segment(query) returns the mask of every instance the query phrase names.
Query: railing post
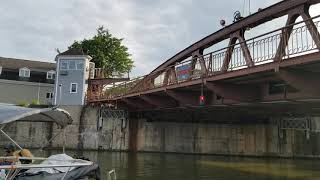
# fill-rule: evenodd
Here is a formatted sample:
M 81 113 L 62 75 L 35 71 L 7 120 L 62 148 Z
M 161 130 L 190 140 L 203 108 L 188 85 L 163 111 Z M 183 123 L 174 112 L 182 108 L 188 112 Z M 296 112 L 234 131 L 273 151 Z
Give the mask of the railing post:
M 166 86 L 171 84 L 175 84 L 177 81 L 175 70 L 175 67 L 173 66 L 166 70 L 164 80 L 164 84 L 163 82 L 164 86 Z
M 210 53 L 209 57 L 209 61 L 207 69 L 207 75 L 210 74 L 212 74 L 213 70 L 213 66 L 212 68 L 213 64 L 212 62 L 213 60 L 212 53 Z
M 305 22 L 308 30 L 318 49 L 320 49 L 320 36 L 319 32 L 312 19 L 311 18 L 311 17 L 309 13 L 309 8 L 307 5 L 305 8 L 304 6 L 304 10 L 301 14 L 301 16 Z
M 252 60 L 254 64 L 255 62 L 255 39 L 253 39 L 252 46 Z
M 246 63 L 247 66 L 250 67 L 254 66 L 254 62 L 253 61 L 249 50 L 246 42 L 244 36 L 244 31 L 242 32 L 237 33 L 237 34 L 241 49 L 243 53 Z
M 163 86 L 167 86 L 169 82 L 170 75 L 171 71 L 170 68 L 165 71 L 164 80 L 161 82 L 163 82 Z
M 288 42 L 293 29 L 293 25 L 291 24 L 295 23 L 296 20 L 299 16 L 299 10 L 298 12 L 295 8 L 292 12 L 291 10 L 288 14 L 288 17 L 285 28 L 283 28 L 281 34 L 281 38 L 277 49 L 274 61 L 281 61 L 283 57 L 285 54 L 285 52 L 288 47 Z
M 232 36 L 231 35 L 230 39 L 226 54 L 224 59 L 223 62 L 221 69 L 221 72 L 226 72 L 228 70 L 230 62 L 232 57 L 232 52 L 233 54 L 235 44 L 237 40 L 237 38 Z

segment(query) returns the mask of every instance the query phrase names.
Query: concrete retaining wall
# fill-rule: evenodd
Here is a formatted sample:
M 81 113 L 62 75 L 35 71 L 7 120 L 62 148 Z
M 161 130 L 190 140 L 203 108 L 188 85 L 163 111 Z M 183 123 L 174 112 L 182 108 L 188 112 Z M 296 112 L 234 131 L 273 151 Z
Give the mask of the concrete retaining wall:
M 99 108 L 76 106 L 63 106 L 62 108 L 68 111 L 72 116 L 74 120 L 73 124 L 67 127 L 64 135 L 56 126 L 51 123 L 34 123 L 22 122 L 9 124 L 4 130 L 20 144 L 25 147 L 29 147 L 37 148 L 43 146 L 47 140 L 55 136 L 56 138 L 48 147 L 61 148 L 63 145 L 65 136 L 66 148 L 75 149 L 105 150 L 124 151 L 130 150 L 156 152 L 194 153 L 201 154 L 238 155 L 255 156 L 273 156 L 296 157 L 319 157 L 320 153 L 320 118 L 311 118 L 312 131 L 308 136 L 306 131 L 288 130 L 280 130 L 276 119 L 267 122 L 255 123 L 255 121 L 248 123 L 225 124 L 219 123 L 198 123 L 158 122 L 160 121 L 149 122 L 145 119 L 132 119 L 128 122 L 113 118 L 106 118 L 101 121 L 102 125 L 98 128 L 98 112 Z M 0 135 L 0 146 L 9 142 L 4 136 Z
M 320 134 L 317 132 L 310 132 L 309 139 L 306 135 L 306 131 L 288 130 L 279 131 L 278 125 L 272 121 L 266 124 L 203 124 L 159 122 L 148 122 L 144 119 L 139 120 L 137 133 L 135 138 L 130 138 L 137 141 L 129 144 L 135 144 L 136 150 L 139 151 L 189 153 L 231 155 L 262 156 L 304 157 L 318 157 L 320 154 Z M 313 118 L 311 123 L 318 127 L 320 123 L 319 118 Z
M 35 148 L 42 147 L 47 141 L 53 137 L 57 137 L 46 147 L 59 148 L 63 147 L 64 142 L 66 142 L 66 148 L 72 149 L 76 149 L 80 148 L 94 150 L 102 149 L 107 150 L 128 150 L 128 127 L 121 128 L 122 121 L 117 119 L 103 119 L 103 125 L 98 131 L 97 124 L 97 116 L 98 108 L 77 106 L 61 106 L 60 108 L 67 110 L 73 118 L 73 123 L 65 128 L 65 133 L 54 124 L 50 123 L 40 123 L 18 122 L 7 125 L 4 130 L 15 140 L 24 147 Z M 10 142 L 8 141 L 4 136 L 0 134 L 0 147 Z M 83 112 L 83 118 L 80 117 Z
M 20 122 L 18 123 L 12 123 L 7 125 L 4 130 L 6 133 L 20 145 L 24 147 L 34 147 L 38 148 L 44 145 L 46 141 L 50 138 L 50 133 L 51 123 L 40 123 L 34 124 L 27 122 Z M 7 144 L 11 142 L 0 133 L 0 146 L 5 146 L 3 145 Z

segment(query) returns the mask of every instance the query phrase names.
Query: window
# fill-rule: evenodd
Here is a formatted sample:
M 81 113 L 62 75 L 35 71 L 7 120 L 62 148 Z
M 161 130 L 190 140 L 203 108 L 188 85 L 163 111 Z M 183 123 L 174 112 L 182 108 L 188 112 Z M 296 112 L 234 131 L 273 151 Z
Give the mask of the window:
M 51 70 L 53 71 L 48 71 L 47 74 L 47 79 L 49 79 L 54 80 L 55 78 L 55 71 Z
M 65 60 L 61 60 L 60 65 L 60 69 L 63 70 L 67 70 L 68 68 L 68 61 Z
M 77 93 L 77 85 L 79 84 L 75 83 L 71 83 L 70 88 L 70 93 Z
M 48 92 L 46 95 L 47 100 L 48 99 L 52 99 L 53 97 L 53 93 L 52 92 Z
M 19 71 L 19 76 L 22 77 L 30 77 L 30 70 L 28 68 L 24 67 L 25 68 L 21 68 Z
M 83 70 L 84 67 L 83 62 L 77 62 L 77 70 Z
M 83 70 L 84 68 L 84 63 L 81 59 L 77 60 L 79 59 L 75 60 L 61 60 L 60 63 L 60 70 Z
M 72 60 L 72 62 L 70 59 L 68 69 L 71 70 L 75 70 L 76 68 L 76 62 Z

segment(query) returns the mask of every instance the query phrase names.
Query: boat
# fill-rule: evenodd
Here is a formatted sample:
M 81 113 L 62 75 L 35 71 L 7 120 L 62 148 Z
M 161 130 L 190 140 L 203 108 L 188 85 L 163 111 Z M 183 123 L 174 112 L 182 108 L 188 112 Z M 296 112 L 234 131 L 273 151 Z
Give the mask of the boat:
M 93 179 L 100 180 L 100 169 L 97 163 L 83 159 L 75 159 L 65 154 L 63 146 L 63 153 L 54 155 L 47 157 L 18 157 L 14 156 L 10 157 L 0 157 L 0 162 L 10 162 L 10 164 L 0 164 L 0 180 L 4 179 L 5 180 L 74 180 Z M 56 107 L 38 108 L 22 107 L 14 105 L 0 103 L 0 132 L 21 150 L 23 149 L 20 145 L 11 138 L 4 130 L 5 126 L 10 123 L 15 122 L 54 122 L 64 131 L 66 127 L 72 123 L 72 118 L 68 112 L 62 109 Z M 33 163 L 27 164 L 21 164 L 22 160 L 28 160 Z

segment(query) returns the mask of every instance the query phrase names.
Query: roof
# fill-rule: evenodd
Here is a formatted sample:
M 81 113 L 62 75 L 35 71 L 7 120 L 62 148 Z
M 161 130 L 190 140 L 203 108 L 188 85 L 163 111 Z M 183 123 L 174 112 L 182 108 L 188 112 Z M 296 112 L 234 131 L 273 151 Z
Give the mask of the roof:
M 56 57 L 55 61 L 57 61 L 59 57 L 60 56 L 64 56 L 79 57 L 83 58 L 84 57 L 88 60 L 90 61 L 92 58 L 92 57 L 86 54 L 81 50 L 83 49 L 76 48 L 72 48 L 70 49 L 69 49 L 66 51 L 58 54 Z M 72 60 L 76 60 L 78 59 L 74 59 Z
M 61 109 L 55 108 L 29 108 L 17 106 L 9 104 L 6 104 L 0 103 L 0 125 L 10 123 L 16 121 L 23 121 L 44 122 L 54 122 L 61 126 L 62 127 L 64 127 L 72 123 L 72 119 L 70 115 L 67 111 Z
M 77 48 L 72 48 L 70 49 L 69 49 L 66 51 L 59 54 L 60 55 L 72 55 L 70 56 L 79 55 L 87 55 L 85 54 L 84 53 L 81 49 Z
M 50 70 L 55 70 L 56 68 L 56 63 L 54 62 L 47 62 L 31 60 L 19 59 L 12 58 L 0 57 L 0 66 L 4 67 L 2 68 L 13 69 L 19 69 L 25 67 L 29 68 L 30 69 Z

